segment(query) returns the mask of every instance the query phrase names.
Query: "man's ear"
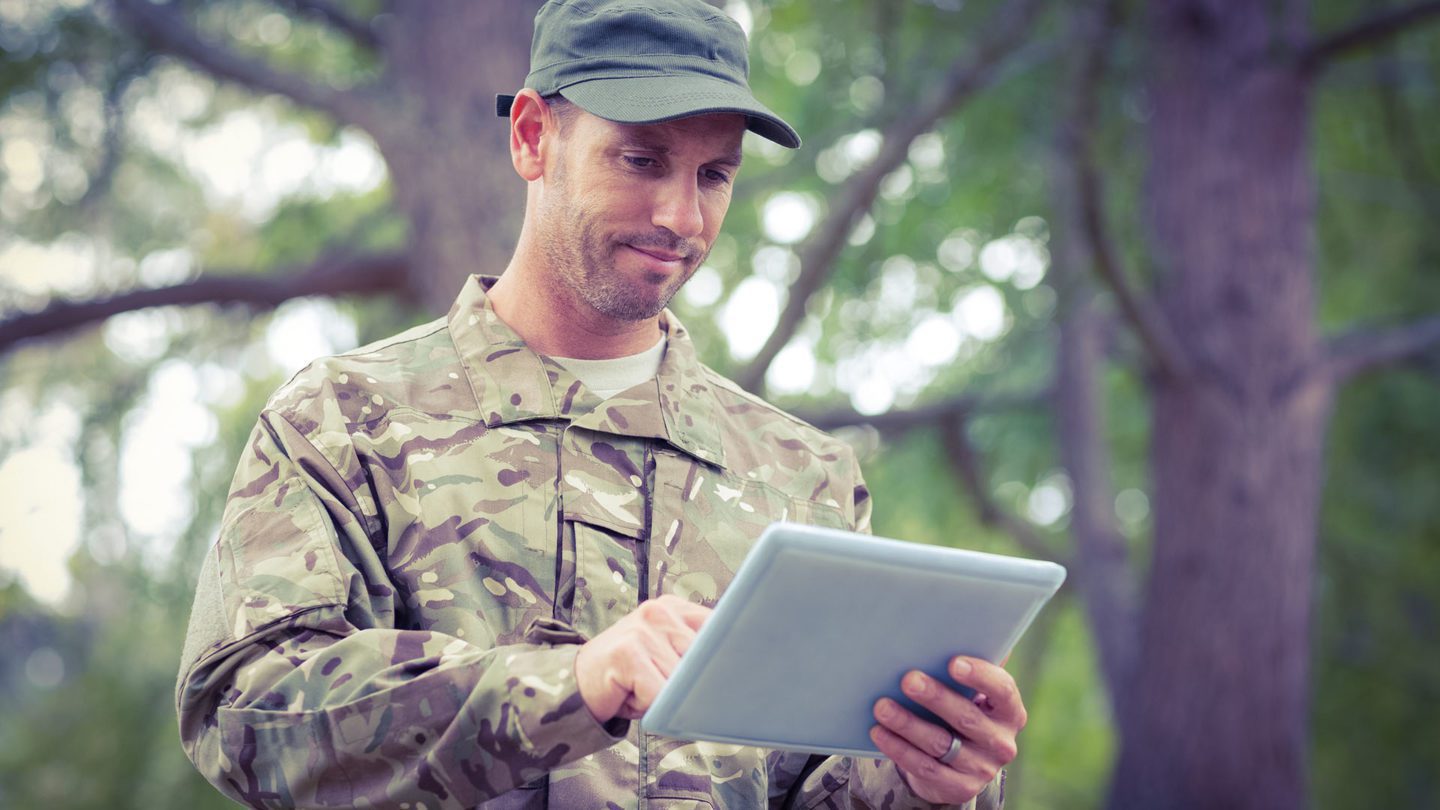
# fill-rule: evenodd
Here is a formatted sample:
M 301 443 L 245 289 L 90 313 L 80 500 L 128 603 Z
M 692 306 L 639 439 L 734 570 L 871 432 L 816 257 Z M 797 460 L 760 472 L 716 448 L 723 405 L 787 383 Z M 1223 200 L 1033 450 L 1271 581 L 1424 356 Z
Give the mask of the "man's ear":
M 518 174 L 528 182 L 539 179 L 543 174 L 546 151 L 553 148 L 557 140 L 558 124 L 554 113 L 535 90 L 527 88 L 521 90 L 514 99 L 510 113 L 510 148 L 513 166 Z

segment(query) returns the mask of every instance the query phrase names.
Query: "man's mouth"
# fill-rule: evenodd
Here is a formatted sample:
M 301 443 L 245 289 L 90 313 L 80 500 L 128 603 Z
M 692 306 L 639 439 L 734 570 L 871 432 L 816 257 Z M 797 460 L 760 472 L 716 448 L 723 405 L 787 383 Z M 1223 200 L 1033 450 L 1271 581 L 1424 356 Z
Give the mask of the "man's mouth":
M 642 248 L 626 242 L 626 246 L 636 251 L 649 256 L 663 262 L 681 262 L 686 258 L 685 254 L 676 253 L 654 248 Z

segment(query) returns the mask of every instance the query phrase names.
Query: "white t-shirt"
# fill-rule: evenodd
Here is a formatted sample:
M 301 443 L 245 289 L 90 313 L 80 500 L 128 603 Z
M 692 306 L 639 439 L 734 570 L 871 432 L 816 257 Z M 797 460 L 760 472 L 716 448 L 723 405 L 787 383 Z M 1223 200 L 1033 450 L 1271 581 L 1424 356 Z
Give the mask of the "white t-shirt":
M 612 359 L 592 360 L 558 357 L 551 358 L 573 374 L 592 392 L 605 399 L 656 376 L 667 344 L 666 338 L 663 334 L 654 346 L 640 353 Z

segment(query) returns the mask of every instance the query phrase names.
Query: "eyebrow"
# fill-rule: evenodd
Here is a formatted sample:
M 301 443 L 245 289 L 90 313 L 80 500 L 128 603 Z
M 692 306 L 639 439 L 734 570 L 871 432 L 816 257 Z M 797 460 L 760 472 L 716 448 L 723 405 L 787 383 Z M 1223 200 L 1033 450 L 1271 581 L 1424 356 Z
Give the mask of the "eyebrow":
M 712 162 L 736 169 L 740 167 L 743 159 L 741 150 L 738 148 Z

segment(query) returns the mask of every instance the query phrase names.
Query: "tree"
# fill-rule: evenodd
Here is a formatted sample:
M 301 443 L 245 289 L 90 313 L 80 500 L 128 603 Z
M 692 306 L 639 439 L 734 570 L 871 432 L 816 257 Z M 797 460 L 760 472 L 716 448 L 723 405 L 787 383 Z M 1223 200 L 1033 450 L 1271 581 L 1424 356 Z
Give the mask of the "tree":
M 1165 339 L 1146 342 L 1157 373 L 1154 404 L 1155 542 L 1142 619 L 1135 695 L 1122 717 L 1124 743 L 1111 796 L 1114 806 L 1301 807 L 1305 802 L 1310 620 L 1325 428 L 1336 386 L 1375 363 L 1399 360 L 1440 340 L 1434 320 L 1380 336 L 1343 335 L 1327 345 L 1315 324 L 1314 187 L 1308 142 L 1310 85 L 1326 61 L 1360 42 L 1351 31 L 1317 41 L 1309 39 L 1299 3 L 1277 10 L 1264 3 L 1158 2 L 1150 12 L 1155 58 L 1149 192 L 1161 282 L 1152 321 Z M 1176 701 L 1171 690 L 1178 681 L 1219 700 Z M 1393 16 L 1388 27 L 1364 23 L 1369 39 L 1395 33 L 1402 26 Z

